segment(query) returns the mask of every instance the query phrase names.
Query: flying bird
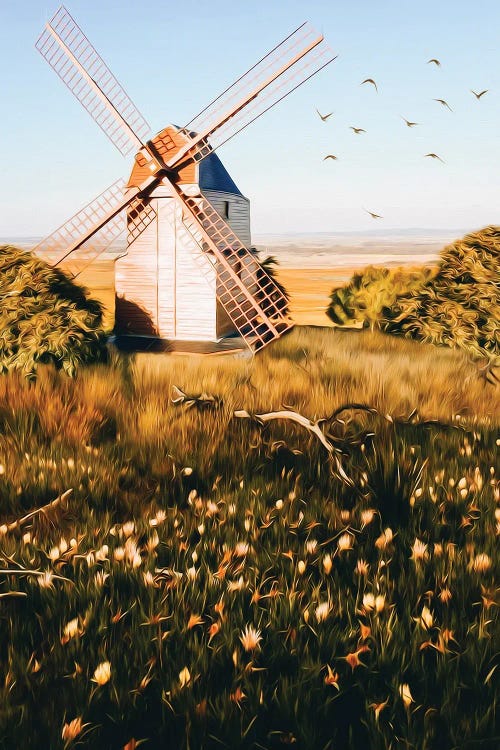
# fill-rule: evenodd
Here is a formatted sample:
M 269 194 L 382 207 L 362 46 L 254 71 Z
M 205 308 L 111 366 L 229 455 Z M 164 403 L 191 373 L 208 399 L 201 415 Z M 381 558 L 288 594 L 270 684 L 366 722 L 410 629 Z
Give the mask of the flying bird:
M 374 79 L 370 78 L 366 78 L 368 79 L 363 80 L 360 85 L 362 85 L 368 83 L 372 84 L 377 92 L 378 94 L 378 88 L 376 83 Z
M 433 63 L 438 67 L 442 66 L 441 65 L 441 62 L 437 59 L 435 58 L 433 58 L 429 60 L 428 59 L 427 64 L 432 63 Z
M 329 159 L 336 160 L 337 160 L 337 156 L 336 156 L 332 154 L 328 154 L 322 159 L 325 160 Z
M 380 219 L 384 217 L 366 209 L 362 209 L 366 212 L 374 219 Z
M 358 128 L 351 126 L 349 128 L 353 130 L 355 134 L 363 133 L 367 133 L 365 132 L 367 131 L 361 128 Z
M 405 122 L 408 127 L 412 127 L 417 125 L 420 123 L 410 121 L 403 117 L 401 119 Z
M 443 163 L 445 163 L 443 159 L 436 154 L 434 153 L 429 153 L 423 156 L 428 157 L 439 160 Z
M 446 107 L 451 111 L 453 111 L 447 102 L 443 99 L 434 99 L 434 101 L 435 101 Z
M 316 109 L 317 112 L 322 121 L 325 122 L 333 113 L 333 112 L 323 115 L 320 113 L 318 109 Z
M 472 92 L 478 101 L 482 96 L 488 92 L 488 90 L 484 90 L 479 93 L 477 93 L 473 90 L 471 90 L 471 94 Z

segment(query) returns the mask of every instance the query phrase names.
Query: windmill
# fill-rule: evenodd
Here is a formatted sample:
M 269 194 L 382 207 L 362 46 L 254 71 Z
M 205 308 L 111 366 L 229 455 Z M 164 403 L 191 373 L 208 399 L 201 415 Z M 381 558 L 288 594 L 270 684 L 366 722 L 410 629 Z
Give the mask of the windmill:
M 66 264 L 82 252 L 89 263 L 100 255 L 126 230 L 128 252 L 115 262 L 116 327 L 123 332 L 145 334 L 171 339 L 217 340 L 231 332 L 238 333 L 254 353 L 292 327 L 284 294 L 251 252 L 248 202 L 239 192 L 214 151 L 334 60 L 322 36 L 304 22 L 182 128 L 170 124 L 151 138 L 147 122 L 63 5 L 46 25 L 35 46 L 124 157 L 135 153 L 129 180 L 118 180 L 34 248 L 35 252 L 53 258 L 53 265 Z

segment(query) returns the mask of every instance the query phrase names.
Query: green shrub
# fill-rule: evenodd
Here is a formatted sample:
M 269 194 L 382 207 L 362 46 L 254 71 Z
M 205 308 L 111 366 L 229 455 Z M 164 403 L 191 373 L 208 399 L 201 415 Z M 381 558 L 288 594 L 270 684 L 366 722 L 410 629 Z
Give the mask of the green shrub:
M 366 327 L 382 329 L 390 333 L 435 344 L 461 348 L 473 356 L 487 359 L 492 366 L 500 364 L 500 226 L 488 226 L 482 230 L 469 234 L 444 248 L 441 254 L 438 269 L 390 269 L 371 266 L 354 275 L 346 286 L 333 290 L 327 313 L 331 320 L 339 325 L 361 323 Z
M 103 310 L 99 302 L 87 298 L 84 289 L 73 283 L 59 270 L 52 267 L 30 253 L 9 245 L 0 246 L 0 372 L 19 370 L 29 378 L 33 378 L 40 363 L 51 363 L 73 376 L 79 364 L 101 360 L 105 352 L 105 341 L 102 325 Z
M 338 325 L 351 325 L 355 323 L 363 323 L 364 327 L 382 327 L 385 321 L 384 310 L 392 308 L 399 296 L 406 293 L 413 293 L 421 287 L 432 275 L 432 271 L 428 269 L 406 269 L 400 268 L 392 269 L 370 266 L 361 272 L 354 274 L 350 282 L 346 286 L 332 290 L 331 299 L 327 312 L 331 320 Z
M 480 231 L 472 233 L 444 248 L 437 273 L 421 287 L 416 295 L 407 292 L 400 296 L 387 314 L 386 331 L 437 344 L 460 347 L 474 356 L 485 357 L 494 364 L 500 362 L 500 226 L 489 226 Z

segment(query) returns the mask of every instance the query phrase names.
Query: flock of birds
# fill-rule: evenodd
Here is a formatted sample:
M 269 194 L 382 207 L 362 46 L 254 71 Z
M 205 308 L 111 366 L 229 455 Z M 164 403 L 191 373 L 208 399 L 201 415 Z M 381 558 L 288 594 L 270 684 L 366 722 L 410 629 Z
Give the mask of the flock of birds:
M 373 86 L 378 94 L 378 87 L 376 81 L 372 78 L 366 78 L 359 85 L 369 84 Z M 441 161 L 444 165 L 444 160 L 436 153 L 431 152 L 424 155 L 424 158 L 430 158 Z M 323 114 L 317 109 L 315 110 L 324 123 L 333 115 L 333 112 Z M 488 89 L 477 92 L 471 89 L 471 93 L 475 96 L 478 101 L 488 92 Z M 410 129 L 420 124 L 417 122 L 411 121 L 402 116 L 401 118 Z M 355 135 L 366 133 L 365 129 L 359 127 L 349 126 Z M 435 101 L 453 112 L 447 101 L 436 97 Z M 441 67 L 441 62 L 436 58 L 432 58 L 427 61 L 427 64 L 433 64 L 437 67 Z M 374 219 L 380 219 L 384 217 L 366 209 L 362 209 Z M 328 154 L 323 158 L 323 162 L 329 159 L 336 161 L 339 158 L 334 154 Z

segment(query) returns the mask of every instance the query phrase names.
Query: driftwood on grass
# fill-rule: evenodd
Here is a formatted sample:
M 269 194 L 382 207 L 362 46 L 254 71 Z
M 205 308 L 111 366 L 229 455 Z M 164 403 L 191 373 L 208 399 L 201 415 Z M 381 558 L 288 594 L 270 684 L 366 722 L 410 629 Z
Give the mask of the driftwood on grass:
M 13 531 L 27 523 L 27 522 L 40 514 L 46 515 L 49 511 L 63 504 L 66 499 L 73 493 L 73 489 L 69 489 L 47 504 L 38 508 L 24 516 L 6 525 L 5 533 Z
M 339 478 L 350 487 L 354 487 L 354 482 L 346 473 L 343 467 L 340 459 L 341 451 L 331 442 L 327 438 L 320 428 L 318 422 L 313 422 L 299 413 L 291 410 L 285 410 L 253 415 L 244 410 L 238 410 L 233 413 L 234 418 L 249 419 L 261 424 L 276 420 L 283 420 L 295 422 L 317 437 L 320 442 L 334 461 Z
M 171 400 L 173 405 L 179 405 L 183 404 L 186 408 L 190 408 L 195 407 L 199 409 L 213 409 L 220 408 L 223 402 L 221 398 L 204 392 L 198 395 L 187 394 L 174 384 L 172 388 L 174 396 Z
M 362 444 L 368 437 L 373 437 L 375 433 L 364 433 L 348 440 L 344 440 L 322 430 L 320 424 L 330 424 L 334 422 L 345 427 L 347 422 L 339 417 L 343 412 L 362 411 L 368 414 L 379 417 L 392 424 L 409 425 L 421 427 L 432 427 L 458 429 L 456 425 L 447 425 L 436 420 L 421 420 L 416 408 L 405 418 L 396 418 L 388 414 L 383 414 L 373 407 L 366 404 L 355 402 L 348 402 L 335 409 L 329 417 L 319 419 L 314 422 L 301 414 L 289 408 L 271 412 L 258 414 L 251 414 L 245 410 L 237 410 L 233 412 L 234 418 L 251 420 L 261 426 L 271 421 L 282 420 L 294 422 L 304 428 L 318 439 L 335 463 L 336 473 L 341 480 L 350 487 L 354 487 L 354 482 L 346 473 L 342 465 L 341 459 L 344 454 L 343 448 Z M 197 396 L 187 394 L 178 387 L 173 385 L 174 395 L 171 402 L 175 405 L 183 404 L 188 408 L 195 406 L 199 408 L 213 408 L 222 406 L 222 398 L 204 393 Z
M 287 420 L 297 423 L 316 436 L 324 447 L 329 453 L 333 453 L 335 449 L 334 445 L 329 441 L 321 430 L 318 423 L 314 423 L 310 420 L 301 414 L 291 410 L 285 410 L 260 414 L 256 414 L 252 415 L 248 412 L 244 410 L 238 410 L 234 412 L 234 417 L 241 418 L 251 419 L 262 424 L 275 420 Z
M 346 423 L 338 417 L 345 411 L 363 411 L 369 414 L 380 417 L 390 423 L 405 426 L 410 425 L 416 427 L 436 427 L 443 430 L 456 430 L 465 431 L 465 428 L 461 425 L 448 424 L 436 419 L 432 419 L 422 420 L 416 408 L 406 417 L 394 417 L 389 414 L 384 414 L 374 408 L 362 403 L 353 402 L 344 404 L 334 410 L 329 417 L 319 420 L 319 422 L 330 422 L 335 421 L 341 424 Z

